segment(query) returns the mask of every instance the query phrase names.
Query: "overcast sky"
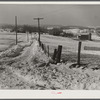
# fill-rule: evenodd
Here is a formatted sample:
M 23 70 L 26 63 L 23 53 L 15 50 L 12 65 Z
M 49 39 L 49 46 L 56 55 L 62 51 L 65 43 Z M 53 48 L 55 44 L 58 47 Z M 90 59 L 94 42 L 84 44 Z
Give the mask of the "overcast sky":
M 45 19 L 41 20 L 41 24 L 45 24 L 62 25 L 73 25 L 90 26 L 100 26 L 100 5 L 65 5 L 67 4 L 63 5 L 46 5 L 48 4 L 42 5 L 44 4 L 40 5 L 20 5 L 16 4 L 18 5 L 11 4 L 13 5 L 1 4 L 0 7 L 0 23 L 14 24 L 14 17 L 17 16 L 18 16 L 18 24 L 30 24 L 32 25 L 37 24 L 37 21 L 33 20 L 33 18 L 37 17 L 41 17 Z

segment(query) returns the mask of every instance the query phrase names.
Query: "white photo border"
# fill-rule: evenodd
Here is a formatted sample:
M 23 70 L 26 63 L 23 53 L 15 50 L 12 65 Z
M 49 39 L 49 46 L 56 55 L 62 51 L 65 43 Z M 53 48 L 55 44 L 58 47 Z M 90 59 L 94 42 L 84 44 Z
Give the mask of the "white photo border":
M 100 91 L 98 90 L 0 90 L 0 99 L 99 99 L 100 97 Z M 0 4 L 8 4 L 6 5 L 11 4 L 19 4 L 17 5 L 24 4 L 35 4 L 33 5 L 38 4 L 59 4 L 64 5 L 62 4 L 66 5 L 64 4 L 68 5 L 72 5 L 72 4 L 76 5 L 80 4 L 78 5 L 100 5 L 100 2 L 98 1 L 90 1 L 92 2 L 88 1 L 61 1 L 63 2 L 59 1 L 55 2 L 57 1 L 50 2 L 52 1 L 45 2 L 47 1 L 42 1 L 38 2 L 34 1 L 29 1 L 29 2 L 27 1 L 23 2 L 25 1 L 18 2 L 20 1 L 13 1 L 15 2 L 9 1 L 11 2 L 7 1 L 9 2 L 5 1 L 7 2 L 0 1 Z

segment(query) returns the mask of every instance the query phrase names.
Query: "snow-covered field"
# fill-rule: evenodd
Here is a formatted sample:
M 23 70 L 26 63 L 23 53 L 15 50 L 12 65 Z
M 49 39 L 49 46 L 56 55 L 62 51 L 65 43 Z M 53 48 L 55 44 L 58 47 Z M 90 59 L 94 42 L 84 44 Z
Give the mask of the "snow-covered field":
M 16 44 L 16 36 L 15 32 L 10 32 L 12 33 L 8 32 L 0 32 L 0 52 L 8 48 L 10 48 L 8 47 Z M 23 42 L 27 42 L 27 34 L 25 33 L 18 33 L 17 38 L 18 36 L 18 43 Z M 29 34 L 29 39 L 31 39 L 31 37 Z
M 54 49 L 58 47 L 58 45 L 62 45 L 63 46 L 62 51 L 62 60 L 64 60 L 64 62 L 75 62 L 73 63 L 77 62 L 77 58 L 78 44 L 78 42 L 80 41 L 76 40 L 70 38 L 64 37 L 57 36 L 59 37 L 55 36 L 49 35 L 42 35 L 41 38 L 41 40 L 44 44 L 49 45 L 50 50 L 50 54 L 52 55 L 54 51 Z M 84 46 L 95 47 L 99 47 L 100 49 L 100 42 L 98 40 L 100 39 L 98 39 L 99 37 L 95 35 L 92 35 L 92 39 L 94 40 L 90 41 L 86 40 L 88 41 L 82 41 L 81 54 L 81 62 L 84 64 L 88 64 L 88 67 L 91 67 L 100 65 L 100 51 L 86 50 L 84 50 Z
M 59 90 L 57 89 L 64 90 L 80 90 L 78 89 L 85 90 L 96 90 L 100 89 L 100 56 L 87 55 L 82 55 L 83 59 L 84 57 L 87 62 L 92 62 L 87 65 L 84 64 L 79 67 L 77 66 L 73 66 L 75 65 L 75 61 L 69 61 L 70 57 L 72 60 L 73 58 L 78 59 L 74 57 L 76 53 L 77 52 L 69 53 L 69 51 L 72 46 L 73 46 L 77 49 L 74 45 L 78 43 L 78 41 L 72 40 L 72 44 L 70 43 L 70 39 L 61 37 L 56 37 L 52 36 L 42 35 L 41 39 L 43 43 L 45 43 L 53 47 L 49 50 L 53 51 L 54 47 L 62 43 L 66 48 L 63 47 L 63 51 L 64 57 L 66 54 L 70 54 L 66 56 L 67 61 L 61 63 L 55 64 L 53 64 L 51 58 L 46 55 L 39 45 L 37 39 L 33 38 L 31 38 L 29 42 L 27 41 L 26 40 L 26 36 L 20 35 L 22 42 L 19 42 L 18 45 L 14 45 L 10 47 L 6 50 L 1 52 L 0 55 L 0 89 L 23 89 L 42 90 Z M 98 62 L 94 60 L 98 60 L 99 63 L 97 63 L 93 64 L 93 61 L 96 62 Z M 90 42 L 92 46 L 92 43 L 93 41 Z M 66 47 L 70 46 L 69 47 L 69 48 Z M 73 51 L 75 50 L 74 48 Z
M 62 48 L 63 52 L 63 53 L 72 52 L 78 52 L 78 42 L 80 41 L 76 40 L 70 38 L 57 36 L 47 35 L 42 35 L 41 37 L 41 41 L 47 45 L 50 45 L 51 49 L 51 51 L 52 53 L 55 47 L 56 49 L 58 45 L 62 45 L 63 46 L 63 50 Z M 100 55 L 100 51 L 97 51 L 93 50 L 95 51 L 89 50 L 84 50 L 84 46 L 95 47 L 100 47 L 100 37 L 99 37 L 95 35 L 92 36 L 93 41 L 87 41 L 89 40 L 85 41 L 82 41 L 81 53 L 85 54 L 89 54 Z

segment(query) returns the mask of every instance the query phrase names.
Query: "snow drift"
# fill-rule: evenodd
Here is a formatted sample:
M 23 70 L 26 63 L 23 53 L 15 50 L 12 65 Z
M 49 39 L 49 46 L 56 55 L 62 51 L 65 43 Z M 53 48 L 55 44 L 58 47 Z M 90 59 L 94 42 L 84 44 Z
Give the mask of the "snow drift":
M 48 90 L 46 89 L 53 90 L 58 90 L 56 89 L 64 90 L 68 89 L 69 90 L 79 90 L 79 89 L 83 90 L 92 89 L 92 90 L 97 89 L 95 90 L 100 89 L 100 69 L 96 70 L 85 68 L 83 70 L 82 66 L 79 68 L 70 68 L 71 63 L 61 63 L 56 65 L 50 63 L 50 59 L 39 46 L 38 41 L 34 39 L 34 40 L 28 43 L 19 44 L 8 49 L 0 54 L 0 88 L 3 89 L 24 89 L 43 90 Z

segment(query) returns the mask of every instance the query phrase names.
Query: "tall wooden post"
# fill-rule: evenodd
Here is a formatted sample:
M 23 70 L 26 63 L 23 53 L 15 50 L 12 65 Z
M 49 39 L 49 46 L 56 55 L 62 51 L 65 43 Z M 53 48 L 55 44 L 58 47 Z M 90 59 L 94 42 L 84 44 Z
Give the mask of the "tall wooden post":
M 26 32 L 27 36 L 27 40 L 29 43 L 29 34 L 30 33 Z
M 57 55 L 57 59 L 56 63 L 60 63 L 61 55 L 62 49 L 62 45 L 58 45 L 58 50 Z
M 91 35 L 93 34 L 89 33 L 89 38 L 90 42 L 92 39 L 91 38 L 92 36 Z
M 81 47 L 82 42 L 80 41 L 79 40 L 78 47 L 78 58 L 77 63 L 80 67 L 80 59 Z
M 44 44 L 42 42 L 42 50 L 44 50 Z
M 32 33 L 30 33 L 31 37 L 31 41 L 32 39 Z
M 42 43 L 41 40 L 39 45 L 41 46 L 39 47 L 42 47 Z
M 44 45 L 44 52 L 46 55 L 47 50 L 46 52 L 46 45 Z
M 57 49 L 54 49 L 54 53 L 52 58 L 55 62 L 56 55 L 57 53 Z
M 48 52 L 48 58 L 49 56 L 49 45 L 47 46 Z

